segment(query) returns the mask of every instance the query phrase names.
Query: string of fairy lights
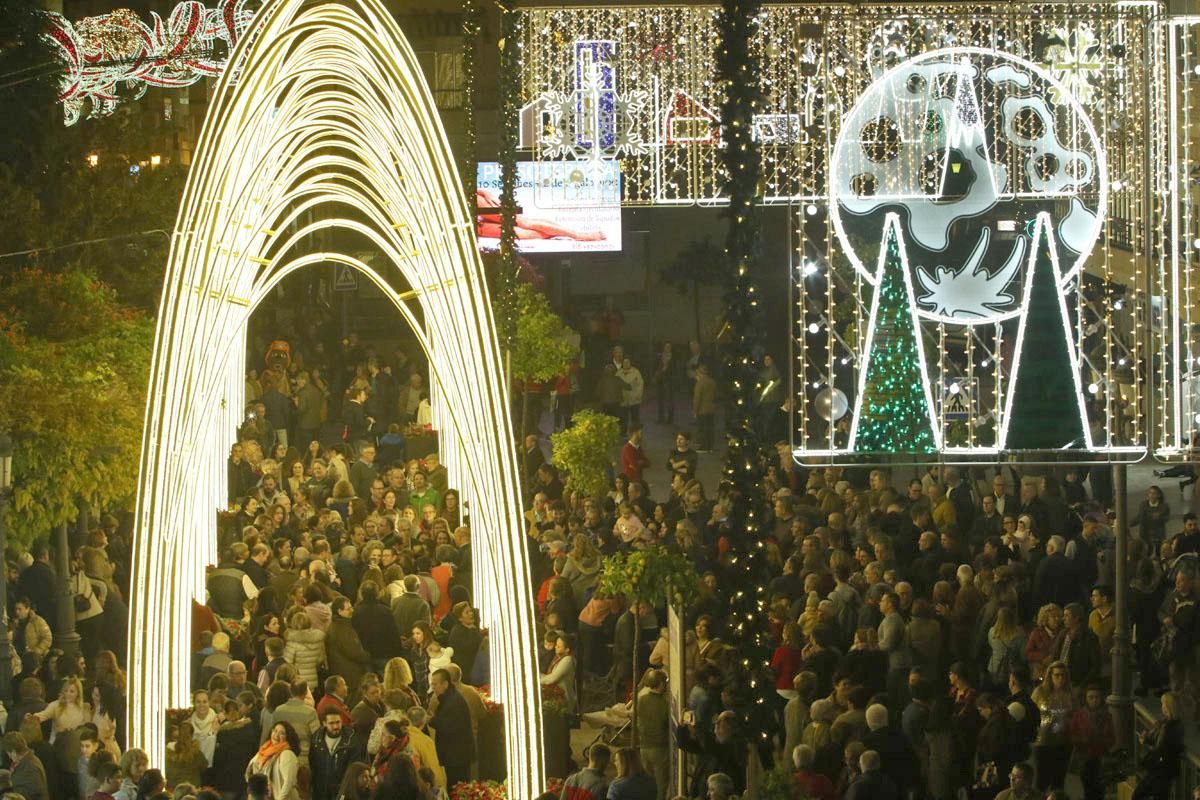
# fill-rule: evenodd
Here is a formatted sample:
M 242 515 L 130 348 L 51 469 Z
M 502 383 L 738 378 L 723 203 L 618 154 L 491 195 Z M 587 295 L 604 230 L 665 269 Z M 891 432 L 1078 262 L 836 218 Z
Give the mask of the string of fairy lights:
M 1200 120 L 1194 112 L 1200 97 L 1200 17 L 1194 16 L 1174 20 L 1162 34 L 1167 55 L 1162 61 L 1164 105 L 1171 110 L 1167 125 L 1161 127 L 1156 143 L 1169 168 L 1158 170 L 1154 196 L 1163 200 L 1154 239 L 1159 256 L 1153 276 L 1154 292 L 1161 302 L 1154 310 L 1156 349 L 1161 355 L 1162 367 L 1158 372 L 1158 432 L 1155 444 L 1160 458 L 1185 458 L 1200 445 L 1194 432 L 1200 428 L 1200 344 L 1197 340 L 1197 324 L 1200 320 L 1200 282 L 1192 278 L 1200 251 L 1200 230 L 1196 227 L 1200 206 L 1200 153 L 1197 149 Z

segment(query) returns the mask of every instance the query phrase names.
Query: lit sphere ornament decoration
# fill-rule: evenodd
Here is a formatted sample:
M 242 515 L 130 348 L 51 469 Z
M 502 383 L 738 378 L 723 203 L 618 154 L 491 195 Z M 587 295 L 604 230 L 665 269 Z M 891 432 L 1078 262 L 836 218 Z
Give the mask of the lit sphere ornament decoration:
M 919 317 L 925 320 L 970 325 L 996 322 L 1019 316 L 1038 214 L 1051 215 L 1064 290 L 1068 290 L 1100 236 L 1108 189 L 1103 149 L 1092 123 L 1074 95 L 1047 70 L 1020 57 L 982 48 L 943 48 L 909 59 L 885 72 L 867 88 L 844 119 L 834 150 L 830 179 L 831 222 L 849 262 L 868 283 L 876 282 L 875 263 L 883 243 L 885 214 L 899 214 Z
M 832 386 L 828 386 L 816 393 L 813 399 L 813 403 L 817 414 L 827 422 L 836 422 L 846 415 L 849 409 L 848 399 L 844 392 Z

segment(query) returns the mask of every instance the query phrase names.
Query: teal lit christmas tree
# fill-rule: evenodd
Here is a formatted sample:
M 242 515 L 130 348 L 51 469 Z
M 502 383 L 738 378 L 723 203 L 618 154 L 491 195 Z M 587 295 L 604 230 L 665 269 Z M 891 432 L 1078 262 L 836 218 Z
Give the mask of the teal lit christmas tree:
M 1017 340 L 1018 352 L 1011 381 L 1012 385 L 1006 416 L 1010 422 L 1004 448 L 1010 450 L 1040 450 L 1084 447 L 1086 430 L 1077 380 L 1078 371 L 1068 334 L 1072 328 L 1059 286 L 1059 272 L 1054 260 L 1048 216 L 1038 220 L 1034 234 L 1035 258 L 1026 293 L 1026 300 Z
M 894 452 L 931 453 L 937 450 L 930 420 L 924 373 L 920 356 L 917 322 L 914 316 L 911 284 L 907 274 L 908 267 L 901 254 L 897 221 L 889 218 L 885 240 L 886 254 L 881 265 L 872 312 L 867 354 L 866 373 L 857 417 L 854 451 L 866 453 Z

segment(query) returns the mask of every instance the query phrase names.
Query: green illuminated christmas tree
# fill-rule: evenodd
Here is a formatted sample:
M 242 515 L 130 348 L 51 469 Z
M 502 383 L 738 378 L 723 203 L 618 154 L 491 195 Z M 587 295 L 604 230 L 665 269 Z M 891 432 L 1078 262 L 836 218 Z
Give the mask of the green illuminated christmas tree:
M 914 318 L 910 283 L 904 274 L 908 268 L 901 258 L 896 224 L 889 222 L 885 238 L 886 256 L 876 290 L 878 294 L 873 308 L 868 346 L 866 375 L 854 446 L 855 451 L 866 453 L 892 452 L 931 453 L 936 452 L 936 444 L 931 427 L 925 389 L 925 380 L 918 351 L 917 325 Z
M 1085 446 L 1085 432 L 1076 383 L 1077 370 L 1065 332 L 1072 328 L 1062 300 L 1057 273 L 1051 258 L 1051 243 L 1048 220 L 1037 225 L 1034 236 L 1037 253 L 1030 280 L 1028 303 L 1021 321 L 1020 350 L 1011 382 L 1013 386 L 1009 409 L 1010 421 L 1005 448 L 1011 450 L 1042 450 Z

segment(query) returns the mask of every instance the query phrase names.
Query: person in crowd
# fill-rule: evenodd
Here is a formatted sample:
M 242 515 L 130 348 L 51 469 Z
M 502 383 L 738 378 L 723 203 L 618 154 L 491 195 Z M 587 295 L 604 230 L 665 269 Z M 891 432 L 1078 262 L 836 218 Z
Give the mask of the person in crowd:
M 654 778 L 644 768 L 638 750 L 633 747 L 622 747 L 615 753 L 616 776 L 608 786 L 606 800 L 654 800 L 657 796 L 657 789 Z
M 452 787 L 459 783 L 469 779 L 470 766 L 475 757 L 475 749 L 470 712 L 466 702 L 452 686 L 450 674 L 446 669 L 438 669 L 431 675 L 430 682 L 432 690 L 439 700 L 437 710 L 428 724 L 437 731 L 437 753 L 439 761 L 445 770 L 447 785 Z
M 364 750 L 357 738 L 352 727 L 343 723 L 342 713 L 336 708 L 330 707 L 324 711 L 321 729 L 313 734 L 309 749 L 312 800 L 337 800 L 337 793 L 342 785 L 343 778 L 350 764 L 364 756 Z
M 9 732 L 3 736 L 3 749 L 9 765 L 11 786 L 11 790 L 27 800 L 50 800 L 46 771 L 41 761 L 30 747 L 25 737 L 19 732 Z
M 584 768 L 565 778 L 559 800 L 607 800 L 609 781 L 607 773 L 611 759 L 611 749 L 602 742 L 596 742 L 588 747 L 586 754 L 587 764 Z
M 295 728 L 289 722 L 283 721 L 272 725 L 269 735 L 246 767 L 245 774 L 248 782 L 252 776 L 261 775 L 267 778 L 272 800 L 301 800 L 297 784 L 300 761 L 300 738 Z

